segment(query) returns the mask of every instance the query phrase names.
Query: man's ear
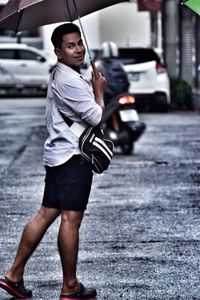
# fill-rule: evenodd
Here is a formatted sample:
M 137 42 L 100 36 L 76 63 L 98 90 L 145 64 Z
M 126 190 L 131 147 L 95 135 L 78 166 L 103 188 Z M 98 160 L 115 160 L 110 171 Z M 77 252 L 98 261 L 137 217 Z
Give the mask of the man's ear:
M 61 50 L 60 48 L 56 48 L 55 47 L 54 52 L 59 60 L 62 59 L 62 55 Z

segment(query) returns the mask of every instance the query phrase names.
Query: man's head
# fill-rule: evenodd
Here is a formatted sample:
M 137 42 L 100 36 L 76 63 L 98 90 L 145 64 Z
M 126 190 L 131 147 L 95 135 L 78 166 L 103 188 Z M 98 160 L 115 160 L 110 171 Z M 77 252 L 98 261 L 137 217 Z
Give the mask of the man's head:
M 55 48 L 55 53 L 58 57 L 58 61 L 62 62 L 64 64 L 76 69 L 79 69 L 82 64 L 83 64 L 84 60 L 85 52 L 85 48 L 83 44 L 83 42 L 81 38 L 81 33 L 79 27 L 76 25 L 71 23 L 67 23 L 57 27 L 54 31 L 52 35 L 51 40 Z
M 78 33 L 81 37 L 81 33 L 80 30 L 78 26 L 72 23 L 66 23 L 61 25 L 56 28 L 55 29 L 52 34 L 51 39 L 52 45 L 53 43 L 54 48 L 60 48 L 63 41 L 63 36 L 67 34 L 74 33 Z

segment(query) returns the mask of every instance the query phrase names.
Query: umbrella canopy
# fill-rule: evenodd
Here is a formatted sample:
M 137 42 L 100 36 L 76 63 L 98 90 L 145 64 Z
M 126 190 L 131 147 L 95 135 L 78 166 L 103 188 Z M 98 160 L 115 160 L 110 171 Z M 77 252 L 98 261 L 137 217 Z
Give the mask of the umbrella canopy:
M 195 12 L 200 15 L 200 0 L 186 0 L 181 3 L 187 6 Z
M 122 2 L 129 2 L 129 0 L 9 0 L 3 9 L 0 14 L 0 28 L 8 29 L 13 30 L 16 32 L 34 28 L 40 26 L 60 22 L 74 21 L 78 18 L 107 7 Z

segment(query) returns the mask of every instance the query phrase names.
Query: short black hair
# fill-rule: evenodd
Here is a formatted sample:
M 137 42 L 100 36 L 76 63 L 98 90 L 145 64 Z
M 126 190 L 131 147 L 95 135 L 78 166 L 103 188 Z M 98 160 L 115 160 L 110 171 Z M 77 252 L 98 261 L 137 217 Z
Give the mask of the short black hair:
M 78 26 L 72 23 L 66 23 L 57 27 L 53 32 L 51 37 L 51 41 L 54 47 L 56 48 L 60 48 L 63 41 L 63 36 L 66 34 L 72 33 L 76 32 L 80 34 L 81 37 L 81 33 L 80 30 Z

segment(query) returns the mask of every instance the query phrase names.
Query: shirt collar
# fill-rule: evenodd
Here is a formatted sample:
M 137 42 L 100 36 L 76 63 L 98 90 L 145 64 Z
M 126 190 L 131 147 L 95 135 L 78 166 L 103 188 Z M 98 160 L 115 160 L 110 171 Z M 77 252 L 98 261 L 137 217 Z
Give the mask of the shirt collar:
M 73 74 L 80 75 L 81 77 L 81 74 L 76 71 L 72 68 L 60 62 L 57 62 L 57 65 L 58 69 L 62 70 L 69 73 L 69 72 Z

